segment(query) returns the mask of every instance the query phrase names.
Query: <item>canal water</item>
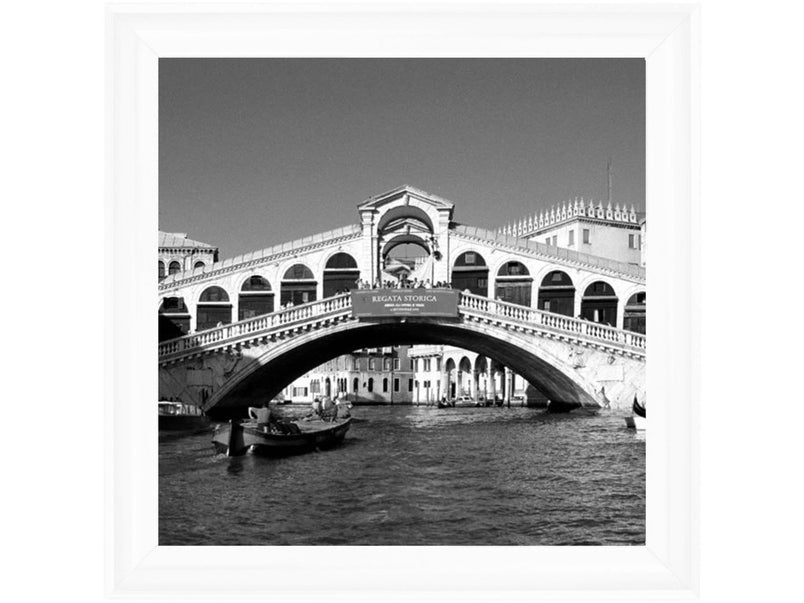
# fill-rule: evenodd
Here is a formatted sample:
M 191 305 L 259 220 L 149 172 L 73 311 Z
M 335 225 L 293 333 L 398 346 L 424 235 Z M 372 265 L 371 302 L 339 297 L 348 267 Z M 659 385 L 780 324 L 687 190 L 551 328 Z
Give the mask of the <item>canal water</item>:
M 642 545 L 645 541 L 645 440 L 624 425 L 624 414 L 606 410 L 595 416 L 549 415 L 536 408 L 469 408 L 439 409 L 431 407 L 386 406 L 353 408 L 354 422 L 341 448 L 278 459 L 254 456 L 231 458 L 214 453 L 210 433 L 178 436 L 161 433 L 159 445 L 159 545 Z

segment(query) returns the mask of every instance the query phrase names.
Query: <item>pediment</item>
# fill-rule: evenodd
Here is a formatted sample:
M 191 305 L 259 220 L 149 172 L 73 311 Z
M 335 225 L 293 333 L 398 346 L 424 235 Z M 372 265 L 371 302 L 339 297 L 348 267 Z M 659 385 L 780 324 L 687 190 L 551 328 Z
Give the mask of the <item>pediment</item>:
M 367 210 L 380 210 L 395 204 L 409 204 L 414 200 L 419 204 L 423 204 L 438 210 L 446 210 L 450 212 L 450 218 L 454 207 L 453 203 L 445 199 L 409 185 L 405 185 L 371 198 L 358 205 L 358 210 L 362 211 Z

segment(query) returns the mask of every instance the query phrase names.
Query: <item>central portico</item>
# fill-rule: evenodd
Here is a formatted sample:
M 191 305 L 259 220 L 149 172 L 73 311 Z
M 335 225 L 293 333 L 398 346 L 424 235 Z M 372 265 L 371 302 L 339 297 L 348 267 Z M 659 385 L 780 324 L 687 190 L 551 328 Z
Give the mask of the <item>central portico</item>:
M 388 260 L 392 250 L 399 245 L 408 244 L 419 246 L 426 254 L 425 260 L 418 263 L 408 276 L 412 280 L 437 282 L 449 280 L 449 231 L 455 204 L 444 199 L 413 187 L 406 185 L 368 199 L 357 206 L 361 220 L 362 236 L 361 253 L 364 266 L 370 266 L 370 272 L 362 277 L 373 284 L 377 279 L 396 278 L 396 274 Z

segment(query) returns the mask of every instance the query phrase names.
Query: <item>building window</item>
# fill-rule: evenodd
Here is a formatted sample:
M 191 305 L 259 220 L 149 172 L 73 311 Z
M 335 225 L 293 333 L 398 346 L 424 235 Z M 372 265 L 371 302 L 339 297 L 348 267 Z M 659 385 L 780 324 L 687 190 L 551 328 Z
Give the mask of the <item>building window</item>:
M 394 358 L 393 361 L 394 370 L 399 370 L 400 368 L 400 359 L 398 358 Z
M 394 390 L 395 392 L 399 392 L 400 390 L 400 380 L 397 378 L 395 378 L 394 381 Z
M 374 382 L 373 378 L 369 378 L 368 383 L 368 392 L 373 392 L 373 388 Z
M 388 390 L 388 380 L 389 379 L 385 378 L 383 380 L 383 393 L 386 393 Z
M 194 265 L 194 269 L 203 268 L 205 265 L 206 264 L 202 261 L 196 261 Z
M 165 274 L 165 266 L 163 262 L 159 260 L 158 265 L 158 277 L 160 281 L 164 279 L 166 275 Z
M 169 264 L 169 275 L 172 275 L 177 273 L 181 271 L 181 266 L 179 262 L 175 261 L 174 261 Z
M 374 371 L 375 369 L 375 358 L 369 358 L 368 363 L 368 370 L 370 371 Z
M 628 237 L 628 245 L 630 249 L 636 249 L 636 238 L 634 234 L 629 234 Z
M 411 392 L 413 391 L 413 379 L 409 379 L 408 382 L 408 391 Z
M 431 369 L 431 359 L 428 358 L 423 360 L 424 371 L 428 373 Z
M 384 364 L 384 370 L 389 371 L 387 370 L 391 370 L 391 359 L 389 358 L 385 358 L 384 361 L 383 366 Z
M 588 229 L 583 229 L 583 243 L 586 244 L 590 244 L 590 230 Z
M 568 246 L 574 246 L 574 231 L 572 230 L 570 230 L 568 234 L 569 238 L 568 239 Z

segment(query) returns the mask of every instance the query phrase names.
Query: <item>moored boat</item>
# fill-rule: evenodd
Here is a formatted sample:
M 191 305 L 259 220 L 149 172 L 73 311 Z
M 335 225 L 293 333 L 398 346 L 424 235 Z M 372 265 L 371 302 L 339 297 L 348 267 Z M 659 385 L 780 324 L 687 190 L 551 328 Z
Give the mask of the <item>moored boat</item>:
M 198 406 L 172 401 L 159 400 L 158 405 L 159 429 L 167 431 L 178 431 L 197 430 L 206 428 L 209 424 L 209 419 Z
M 351 423 L 352 417 L 330 421 L 315 419 L 309 421 L 275 422 L 268 424 L 259 424 L 255 421 L 246 421 L 232 420 L 228 423 L 222 424 L 217 428 L 213 437 L 213 444 L 218 452 L 224 453 L 228 456 L 240 456 L 250 451 L 256 454 L 275 455 L 286 455 L 331 448 L 342 442 Z

